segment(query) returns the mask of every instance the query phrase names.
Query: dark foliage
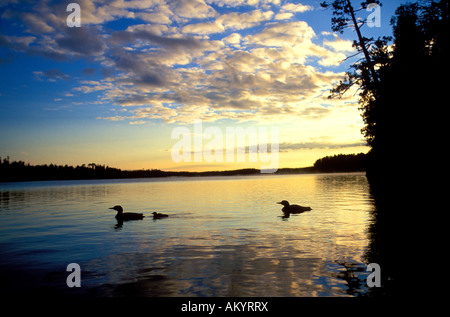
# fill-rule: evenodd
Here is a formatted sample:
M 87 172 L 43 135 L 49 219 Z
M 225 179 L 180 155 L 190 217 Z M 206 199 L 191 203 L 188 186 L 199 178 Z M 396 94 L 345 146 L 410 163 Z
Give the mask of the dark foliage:
M 45 164 L 43 165 L 33 165 L 20 161 L 9 162 L 9 157 L 0 162 L 0 182 L 40 181 L 53 180 L 71 180 L 104 179 L 139 178 L 168 177 L 173 176 L 189 177 L 198 176 L 232 176 L 255 175 L 261 175 L 261 171 L 253 168 L 223 171 L 212 171 L 198 172 L 176 171 L 170 172 L 156 169 L 138 170 L 123 170 L 93 163 L 74 167 L 66 165 Z M 313 167 L 293 168 L 281 168 L 275 173 L 280 174 L 295 174 L 325 172 L 350 172 L 363 171 L 365 165 L 366 155 L 362 153 L 358 154 L 344 155 L 339 155 L 332 157 L 327 157 L 317 160 Z
M 387 37 L 369 40 L 363 36 L 360 29 L 364 22 L 352 23 L 358 10 L 364 9 L 370 1 L 362 2 L 360 8 L 353 8 L 350 0 L 336 0 L 331 4 L 323 3 L 323 7 L 333 7 L 332 30 L 341 32 L 347 27 L 352 28 L 358 33 L 358 39 L 354 44 L 363 57 L 352 65 L 345 79 L 332 89 L 330 98 L 340 97 L 353 87 L 358 88 L 360 108 L 365 125 L 362 132 L 371 148 L 367 164 L 367 174 L 372 184 L 380 183 L 372 189 L 378 192 L 385 192 L 386 196 L 393 192 L 391 178 L 395 175 L 409 178 L 412 171 L 431 161 L 429 154 L 440 150 L 432 148 L 432 140 L 443 133 L 439 129 L 445 125 L 439 109 L 446 98 L 448 81 L 446 77 L 450 67 L 449 56 L 450 33 L 449 20 L 449 0 L 431 1 L 420 1 L 399 6 L 391 22 L 393 29 L 393 38 Z
M 157 169 L 137 170 L 124 170 L 94 163 L 73 167 L 75 166 L 49 164 L 39 165 L 33 165 L 20 161 L 16 161 L 10 162 L 8 157 L 0 161 L 0 182 L 27 181 L 64 180 L 105 179 L 136 178 L 147 178 L 177 176 L 223 176 L 260 174 L 260 171 L 256 169 L 243 169 L 228 171 L 187 172 L 174 172 L 162 171 Z
M 416 273 L 401 264 L 410 259 L 425 259 L 429 258 L 419 246 L 428 244 L 423 241 L 425 237 L 420 230 L 428 226 L 423 222 L 430 218 L 420 216 L 433 208 L 435 192 L 431 192 L 432 180 L 428 175 L 428 169 L 442 165 L 438 161 L 443 155 L 444 148 L 436 140 L 442 136 L 446 125 L 444 112 L 448 81 L 447 77 L 450 67 L 449 54 L 450 34 L 449 17 L 450 10 L 449 0 L 423 0 L 399 6 L 391 22 L 393 29 L 393 45 L 389 47 L 390 38 L 380 38 L 376 40 L 362 40 L 359 35 L 358 51 L 368 50 L 359 61 L 353 64 L 345 79 L 332 90 L 331 97 L 339 97 L 355 85 L 360 93 L 360 107 L 365 124 L 362 131 L 371 149 L 367 158 L 367 175 L 376 204 L 375 221 L 371 229 L 372 250 L 368 254 L 368 261 L 378 262 L 383 268 L 385 279 L 383 283 L 394 285 L 388 292 L 404 296 L 413 295 L 419 290 L 418 281 L 410 278 Z M 348 17 L 353 11 L 347 6 L 345 10 L 338 6 L 335 18 Z M 334 19 L 332 28 L 347 26 L 340 19 Z M 334 3 L 348 5 L 350 1 L 336 1 Z
M 314 163 L 314 167 L 315 171 L 322 172 L 343 172 L 366 171 L 366 154 L 362 153 L 358 154 L 353 154 L 345 155 L 343 154 L 331 156 L 327 156 L 323 158 L 319 159 Z

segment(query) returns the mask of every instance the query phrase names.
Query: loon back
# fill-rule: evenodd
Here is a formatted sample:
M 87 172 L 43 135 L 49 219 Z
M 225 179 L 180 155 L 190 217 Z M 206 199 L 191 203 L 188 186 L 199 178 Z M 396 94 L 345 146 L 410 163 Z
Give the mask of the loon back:
M 308 207 L 297 205 L 290 205 L 288 201 L 284 200 L 280 202 L 277 203 L 283 205 L 282 211 L 286 214 L 294 214 L 301 213 L 303 212 L 313 210 L 309 207 Z
M 123 209 L 120 205 L 116 205 L 116 206 L 109 208 L 117 211 L 115 218 L 120 221 L 135 220 L 140 220 L 144 218 L 145 216 L 141 213 L 136 213 L 128 212 L 124 213 L 123 210 Z
M 287 209 L 286 212 L 293 213 L 293 214 L 297 213 L 301 213 L 303 212 L 313 210 L 309 207 L 308 207 L 297 205 L 292 205 L 284 207 L 283 207 L 282 211 L 286 211 L 284 210 Z
M 132 213 L 128 212 L 126 213 L 118 214 L 116 215 L 116 219 L 124 221 L 125 220 L 140 220 L 144 218 L 145 216 L 141 213 Z
M 151 213 L 153 214 L 153 218 L 156 219 L 164 218 L 169 217 L 167 214 L 158 213 L 156 212 Z

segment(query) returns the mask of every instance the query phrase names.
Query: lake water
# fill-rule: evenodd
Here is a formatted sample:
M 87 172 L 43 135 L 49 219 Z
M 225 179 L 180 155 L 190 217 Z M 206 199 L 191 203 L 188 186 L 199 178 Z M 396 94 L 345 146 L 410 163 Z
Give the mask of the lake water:
M 36 182 L 0 184 L 0 265 L 1 293 L 17 292 L 87 296 L 354 296 L 367 293 L 366 255 L 370 246 L 368 229 L 371 224 L 374 204 L 369 192 L 369 186 L 365 174 L 305 174 L 301 175 L 268 175 L 237 177 L 218 177 Z M 312 211 L 282 219 L 281 205 L 275 203 L 282 200 L 311 207 Z M 126 212 L 143 212 L 147 217 L 142 220 L 117 223 L 114 211 L 107 208 L 121 204 Z M 81 270 L 81 288 L 69 288 L 66 284 L 68 263 L 79 263 Z M 153 220 L 152 211 L 169 214 L 169 218 Z

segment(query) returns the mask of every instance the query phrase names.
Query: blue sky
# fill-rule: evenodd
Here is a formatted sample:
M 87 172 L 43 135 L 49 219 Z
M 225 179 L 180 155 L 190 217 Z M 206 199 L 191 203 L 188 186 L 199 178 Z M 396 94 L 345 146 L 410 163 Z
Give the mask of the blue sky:
M 350 28 L 342 34 L 332 34 L 331 29 L 331 10 L 322 10 L 318 1 L 256 0 L 99 1 L 85 0 L 81 1 L 3 1 L 0 8 L 0 156 L 36 164 L 49 163 L 74 165 L 93 162 L 126 169 L 157 168 L 168 170 L 214 170 L 253 167 L 249 164 L 174 163 L 169 152 L 176 140 L 170 138 L 172 130 L 179 126 L 192 126 L 194 120 L 199 119 L 207 126 L 215 126 L 221 129 L 231 126 L 277 127 L 280 131 L 280 167 L 295 167 L 308 166 L 321 156 L 368 151 L 360 131 L 363 126 L 354 92 L 340 100 L 327 100 L 329 89 L 340 80 L 354 58 L 342 63 L 346 56 L 354 54 L 351 44 L 356 35 Z M 384 1 L 381 11 L 381 28 L 363 27 L 364 36 L 375 37 L 391 34 L 390 18 L 401 1 Z M 81 27 L 68 28 L 66 7 L 71 2 L 79 3 L 81 10 Z M 361 11 L 358 16 L 364 20 L 371 12 Z M 359 1 L 352 1 L 357 8 Z

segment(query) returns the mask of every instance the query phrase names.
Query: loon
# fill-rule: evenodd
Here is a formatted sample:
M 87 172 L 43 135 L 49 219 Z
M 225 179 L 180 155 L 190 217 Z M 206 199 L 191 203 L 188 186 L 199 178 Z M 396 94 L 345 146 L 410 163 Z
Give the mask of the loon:
M 167 214 L 158 213 L 156 212 L 151 213 L 153 214 L 153 218 L 156 219 L 164 218 L 169 217 Z
M 109 208 L 117 211 L 117 213 L 115 217 L 118 221 L 137 220 L 140 220 L 144 218 L 144 215 L 141 213 L 133 213 L 129 212 L 123 213 L 123 209 L 120 205 L 116 205 L 116 206 Z
M 290 205 L 288 201 L 284 200 L 280 202 L 277 202 L 277 204 L 280 204 L 284 206 L 282 209 L 285 215 L 302 213 L 303 212 L 313 210 L 309 207 L 306 207 L 298 205 Z

